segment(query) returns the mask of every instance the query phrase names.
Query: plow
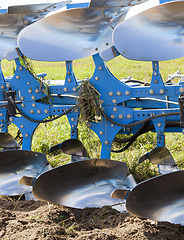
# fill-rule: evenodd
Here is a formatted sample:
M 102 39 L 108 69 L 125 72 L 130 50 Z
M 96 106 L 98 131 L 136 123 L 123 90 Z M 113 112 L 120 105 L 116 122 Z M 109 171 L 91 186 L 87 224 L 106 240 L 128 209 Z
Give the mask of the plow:
M 133 0 L 73 1 L 31 1 L 24 6 L 21 1 L 16 0 L 16 5 L 9 1 L 0 5 L 0 60 L 7 59 L 15 62 L 16 67 L 14 75 L 9 77 L 4 77 L 3 71 L 0 67 L 0 148 L 0 195 L 19 195 L 24 194 L 26 199 L 37 199 L 76 208 L 111 206 L 121 211 L 127 211 L 134 215 L 159 221 L 168 221 L 184 225 L 184 171 L 179 169 L 169 150 L 165 146 L 165 132 L 184 132 L 184 76 L 179 72 L 169 76 L 167 81 L 163 81 L 159 68 L 159 62 L 184 57 L 184 1 L 148 0 Z M 66 115 L 70 125 L 70 138 L 50 148 L 50 153 L 59 150 L 71 156 L 71 162 L 53 169 L 46 158 L 45 154 L 31 151 L 32 139 L 35 131 L 39 124 L 53 121 Z M 156 132 L 157 146 L 136 160 L 140 163 L 148 161 L 157 166 L 160 174 L 156 177 L 147 180 L 137 184 L 134 177 L 130 174 L 126 162 L 111 160 L 111 151 L 120 152 L 126 150 L 140 135 L 151 131 Z M 149 83 L 131 78 L 118 79 L 109 71 L 106 62 L 120 55 L 130 60 L 143 61 L 149 61 L 152 66 L 151 78 Z M 37 74 L 29 67 L 28 59 L 39 61 L 55 62 L 66 61 L 66 76 L 64 80 L 44 80 L 45 74 Z M 101 155 L 99 159 L 92 159 L 83 144 L 78 138 L 78 124 L 81 116 L 87 127 L 96 133 L 101 143 Z M 72 65 L 73 60 L 93 56 L 95 68 L 92 78 L 85 80 L 78 80 L 75 76 Z M 18 144 L 8 131 L 8 126 L 15 123 L 22 136 L 22 147 Z M 126 143 L 125 148 L 118 150 L 112 150 L 113 141 L 120 143 Z M 172 80 L 177 78 L 177 84 Z M 121 134 L 127 137 L 120 138 Z

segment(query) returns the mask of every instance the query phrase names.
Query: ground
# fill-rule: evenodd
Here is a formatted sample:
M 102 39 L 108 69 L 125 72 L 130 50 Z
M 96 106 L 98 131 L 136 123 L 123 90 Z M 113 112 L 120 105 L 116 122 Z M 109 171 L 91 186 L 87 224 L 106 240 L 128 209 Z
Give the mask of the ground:
M 125 212 L 121 213 L 108 206 L 101 208 L 95 208 L 75 209 L 61 206 L 39 201 L 28 201 L 22 200 L 16 201 L 0 199 L 0 240 L 25 240 L 23 239 L 31 240 L 76 240 L 74 239 L 83 240 L 110 240 L 117 239 L 121 240 L 128 239 L 140 239 L 138 240 L 146 239 L 157 240 L 155 239 L 164 240 L 171 240 L 184 239 L 184 226 L 172 224 L 167 222 L 157 222 L 152 220 L 142 219 L 131 215 Z

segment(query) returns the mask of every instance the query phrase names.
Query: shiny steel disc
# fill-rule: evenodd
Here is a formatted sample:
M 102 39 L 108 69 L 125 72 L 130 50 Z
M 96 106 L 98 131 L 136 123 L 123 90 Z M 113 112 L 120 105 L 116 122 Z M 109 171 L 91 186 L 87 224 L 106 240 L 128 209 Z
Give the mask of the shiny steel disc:
M 138 4 L 148 1 L 149 0 L 99 0 L 101 1 L 97 0 L 91 0 L 90 5 L 90 7 L 105 7 L 103 6 L 110 7 L 128 7 L 132 6 L 131 7 Z
M 72 9 L 51 15 L 26 28 L 21 31 L 18 37 L 18 45 L 23 54 L 29 58 L 42 61 L 64 61 L 82 58 L 98 53 L 112 46 L 112 32 L 115 26 L 124 19 L 125 14 L 128 10 L 128 8 L 114 7 L 108 8 L 104 7 L 98 8 L 86 8 Z
M 172 223 L 184 225 L 184 170 L 178 171 L 167 174 L 150 179 L 139 184 L 130 192 L 127 198 L 126 205 L 127 210 L 132 214 L 142 217 L 158 221 L 168 221 Z
M 30 151 L 20 150 L 11 150 L 7 151 L 4 151 L 0 152 L 0 195 L 18 195 L 32 191 L 32 187 L 29 187 L 19 184 L 19 180 L 24 176 L 37 177 L 44 169 L 48 164 L 45 154 Z
M 160 61 L 173 59 L 183 57 L 184 55 L 184 40 L 183 36 L 184 28 L 184 1 L 170 1 L 172 2 L 165 3 L 149 9 L 138 14 L 126 20 L 118 25 L 115 29 L 113 34 L 113 38 L 114 44 L 120 54 L 127 58 L 135 60 L 150 61 Z
M 121 162 L 112 160 L 104 159 L 92 160 L 86 160 L 72 163 L 64 165 L 46 172 L 39 176 L 36 180 L 33 186 L 33 194 L 37 199 L 51 202 L 71 207 L 79 208 L 90 207 L 101 207 L 105 205 L 112 205 L 116 204 L 121 203 L 121 200 L 111 198 L 111 193 L 117 188 L 122 187 L 124 181 L 129 174 L 129 172 L 126 163 Z

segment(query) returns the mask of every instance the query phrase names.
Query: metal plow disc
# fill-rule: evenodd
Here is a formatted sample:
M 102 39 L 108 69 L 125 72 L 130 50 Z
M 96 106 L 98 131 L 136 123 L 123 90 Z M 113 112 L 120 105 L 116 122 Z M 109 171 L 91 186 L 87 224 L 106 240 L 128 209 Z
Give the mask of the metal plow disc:
M 9 133 L 3 132 L 5 133 L 0 133 L 0 147 L 4 148 L 5 149 L 19 149 L 20 147 L 13 137 Z
M 156 177 L 138 184 L 129 194 L 127 198 L 126 205 L 127 210 L 132 214 L 142 217 L 158 221 L 168 221 L 172 223 L 184 225 L 184 170 L 175 172 Z
M 120 54 L 129 59 L 147 61 L 158 61 L 169 60 L 182 57 L 184 56 L 183 26 L 184 22 L 184 1 L 174 1 L 162 4 L 142 12 L 126 20 L 118 25 L 115 29 L 113 34 L 113 38 L 114 44 Z
M 25 56 L 31 59 L 43 61 L 66 61 L 73 60 L 90 56 L 102 51 L 103 51 L 113 45 L 112 40 L 112 35 L 113 29 L 117 24 L 123 20 L 129 8 L 117 7 L 86 7 L 88 8 L 71 9 L 54 14 L 45 18 L 31 26 L 28 27 L 21 31 L 18 37 L 18 46 Z
M 30 151 L 22 150 L 13 150 L 9 151 L 4 151 L 0 152 L 0 186 L 0 195 L 10 195 L 8 196 L 19 195 L 24 194 L 29 192 L 32 191 L 32 187 L 29 187 L 19 184 L 19 181 L 23 176 L 36 177 L 45 169 L 48 164 L 45 154 Z
M 71 207 L 79 208 L 90 207 L 101 207 L 105 205 L 111 205 L 111 206 L 122 203 L 122 201 L 118 199 L 114 199 L 110 197 L 112 192 L 117 188 L 122 186 L 124 181 L 129 174 L 129 172 L 126 163 L 121 162 L 112 160 L 104 159 L 100 159 L 94 160 L 86 160 L 72 163 L 56 168 L 44 173 L 37 178 L 33 186 L 33 194 L 37 199 L 51 202 Z

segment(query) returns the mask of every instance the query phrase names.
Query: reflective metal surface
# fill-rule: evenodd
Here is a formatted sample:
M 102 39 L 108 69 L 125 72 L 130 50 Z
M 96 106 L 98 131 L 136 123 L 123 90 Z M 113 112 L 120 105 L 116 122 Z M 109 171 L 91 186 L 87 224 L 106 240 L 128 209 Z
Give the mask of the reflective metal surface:
M 113 46 L 109 48 L 100 53 L 100 57 L 105 61 L 106 61 L 106 62 L 111 60 L 116 57 L 120 55 L 116 48 Z
M 93 7 L 105 7 L 103 6 L 110 7 L 117 7 L 115 6 L 122 7 L 128 7 L 133 6 L 147 1 L 149 0 L 99 0 L 101 1 L 97 0 L 91 0 L 90 5 L 88 6 Z
M 110 196 L 113 190 L 122 186 L 125 179 L 129 174 L 129 172 L 126 163 L 105 159 L 100 159 L 96 160 L 87 160 L 71 163 L 51 170 L 43 174 L 37 178 L 33 186 L 33 194 L 37 199 L 51 202 L 71 207 L 79 208 L 90 207 L 101 207 L 105 205 L 112 205 L 121 203 L 121 200 L 111 198 Z
M 135 60 L 150 61 L 160 61 L 173 59 L 183 57 L 184 55 L 184 42 L 183 38 L 184 24 L 184 1 L 173 1 L 154 7 L 136 15 L 126 20 L 118 25 L 115 29 L 113 34 L 113 38 L 114 44 L 120 54 L 127 58 Z
M 110 8 L 88 8 L 72 9 L 54 14 L 43 19 L 22 30 L 18 37 L 18 45 L 23 54 L 32 59 L 43 61 L 61 61 L 72 60 L 86 57 L 97 53 L 103 51 L 113 45 L 112 42 L 112 33 L 113 29 L 119 22 L 123 21 L 125 15 L 128 10 L 127 8 L 115 7 Z
M 127 210 L 132 214 L 142 217 L 147 218 L 158 221 L 168 221 L 172 223 L 184 225 L 184 170 L 183 170 L 156 177 L 138 184 L 129 194 L 127 198 L 126 205 Z
M 0 133 L 0 147 L 4 148 L 4 149 L 6 148 L 11 149 L 9 148 L 14 149 L 19 149 L 20 147 L 13 137 L 8 133 L 7 133 L 3 132 L 5 133 Z
M 169 150 L 165 147 L 158 147 L 154 149 L 144 155 L 139 159 L 139 163 L 141 163 L 147 159 L 149 159 L 150 162 L 154 164 L 161 165 L 165 165 L 176 166 L 176 163 L 173 158 Z
M 26 5 L 12 6 L 8 7 L 8 13 L 11 14 L 17 14 L 40 13 L 47 13 L 54 10 L 54 11 L 65 6 L 71 2 L 72 1 L 64 1 L 57 3 L 49 3 L 48 4 L 46 0 L 45 2 L 47 3 L 38 4 L 30 4 Z
M 23 185 L 19 184 L 19 180 L 24 176 L 37 177 L 43 170 L 48 164 L 45 154 L 30 151 L 20 150 L 12 150 L 8 151 L 4 151 L 0 152 L 0 195 L 18 195 L 32 191 L 32 187 L 27 187 Z
M 0 14 L 0 60 L 4 59 L 5 58 L 4 53 L 16 47 L 17 45 L 17 37 L 19 32 L 24 28 L 42 18 L 50 11 L 56 10 L 50 4 L 46 7 L 45 5 L 41 4 L 37 4 L 35 5 L 19 6 L 9 7 L 9 12 L 13 14 Z M 71 2 L 72 1 L 65 1 L 59 3 L 55 5 L 57 7 L 55 8 L 60 8 Z M 41 9 L 42 7 L 45 7 L 41 10 Z

